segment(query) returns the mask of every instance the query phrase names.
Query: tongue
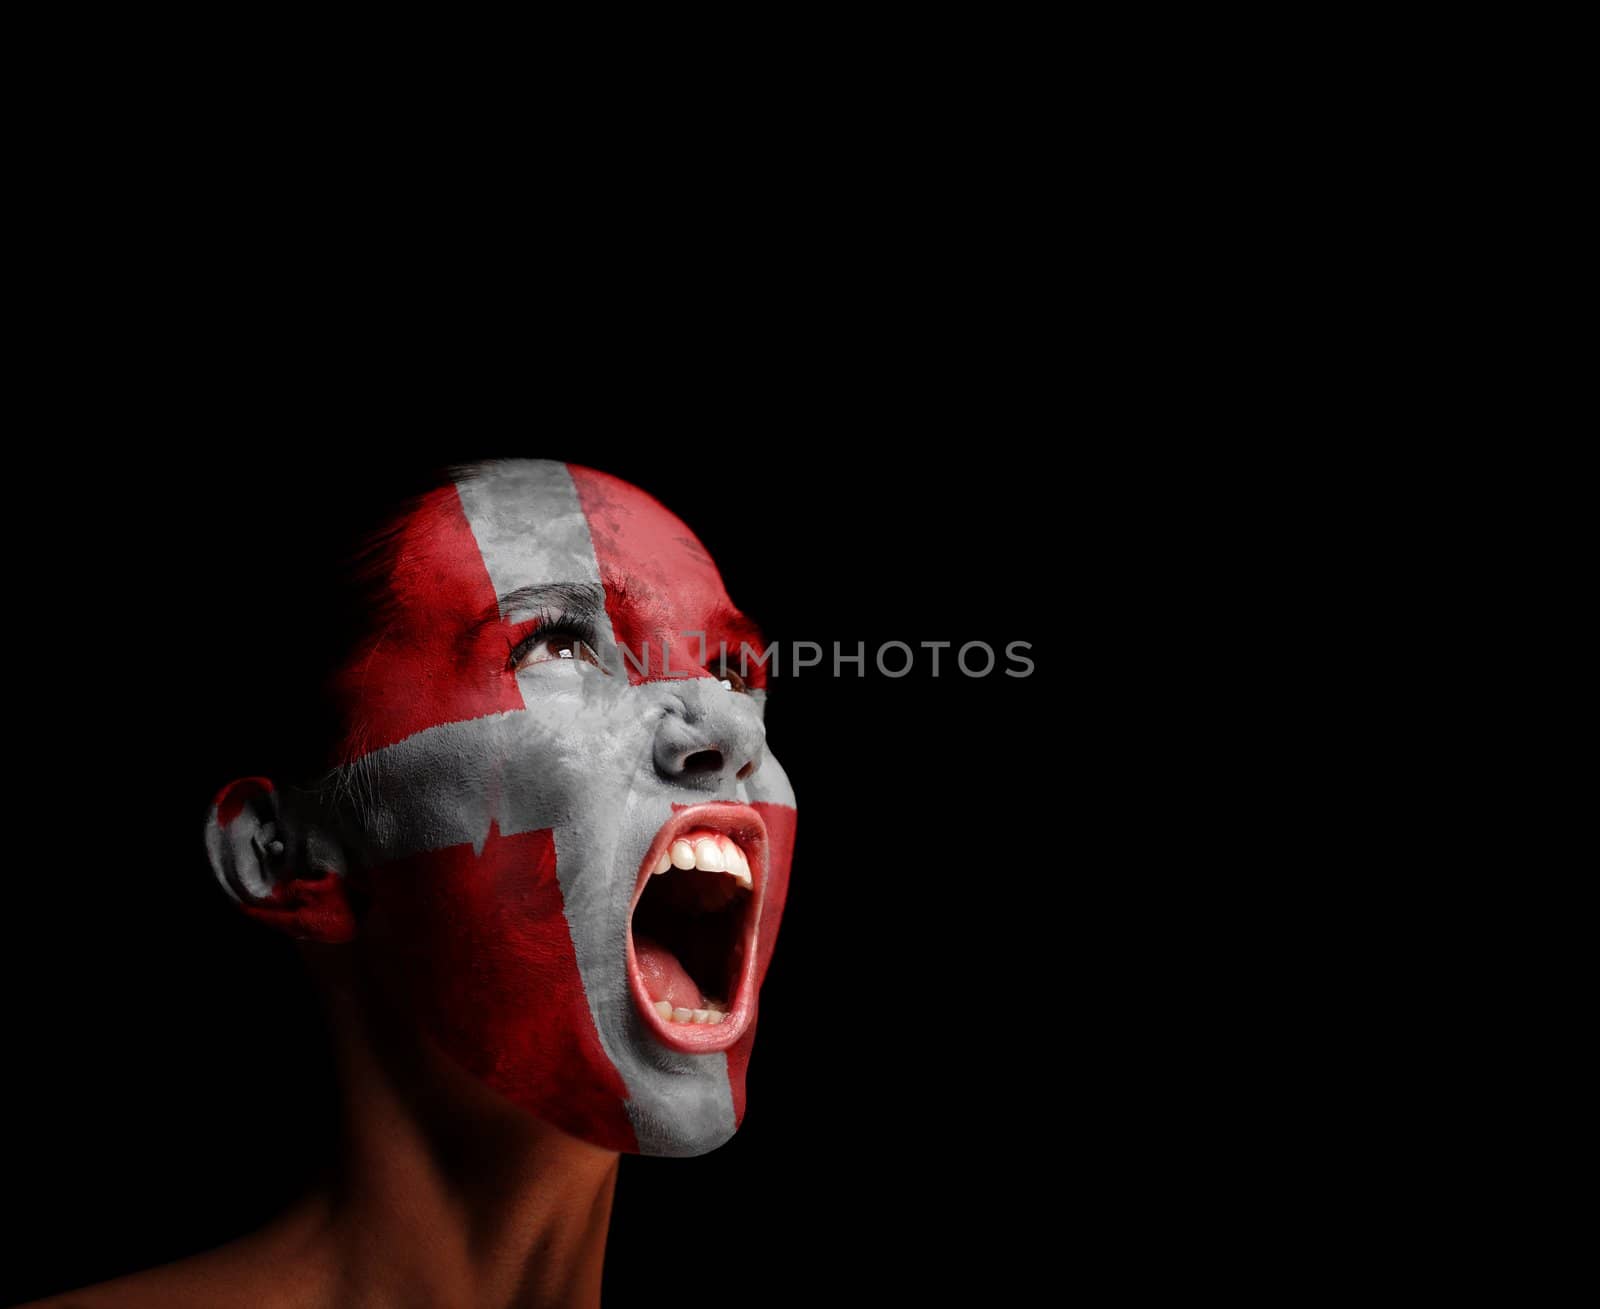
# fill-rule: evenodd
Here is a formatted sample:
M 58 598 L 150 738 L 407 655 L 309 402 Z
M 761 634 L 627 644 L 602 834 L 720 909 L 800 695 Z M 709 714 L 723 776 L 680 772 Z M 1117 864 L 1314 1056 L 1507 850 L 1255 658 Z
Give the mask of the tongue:
M 666 1001 L 675 1007 L 692 1009 L 705 1008 L 706 1002 L 699 989 L 673 953 L 650 938 L 636 935 L 634 941 L 635 955 L 642 974 L 646 990 L 652 1001 Z

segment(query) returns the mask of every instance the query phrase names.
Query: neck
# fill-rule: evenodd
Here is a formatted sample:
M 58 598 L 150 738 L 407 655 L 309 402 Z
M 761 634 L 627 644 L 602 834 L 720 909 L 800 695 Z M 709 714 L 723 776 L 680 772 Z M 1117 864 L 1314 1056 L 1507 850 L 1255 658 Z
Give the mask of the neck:
M 389 1030 L 378 1006 L 368 1003 L 348 969 L 323 972 L 342 1084 L 342 1147 L 339 1172 L 321 1199 L 324 1267 L 337 1281 L 335 1298 L 345 1301 L 357 1290 L 363 1303 L 471 1304 L 477 1306 L 598 1305 L 604 1250 L 618 1165 L 617 1154 L 575 1139 L 502 1100 L 442 1057 Z

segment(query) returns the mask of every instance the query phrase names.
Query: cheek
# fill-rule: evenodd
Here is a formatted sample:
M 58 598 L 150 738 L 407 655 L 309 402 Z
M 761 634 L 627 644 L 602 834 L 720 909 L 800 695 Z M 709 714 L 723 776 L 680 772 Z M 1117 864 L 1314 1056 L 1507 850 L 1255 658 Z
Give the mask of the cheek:
M 466 844 L 388 863 L 371 874 L 369 907 L 362 928 L 363 944 L 384 983 L 432 1040 L 459 1064 L 514 1102 L 576 1135 L 620 1149 L 632 1149 L 633 1134 L 623 1107 L 627 1089 L 604 1053 L 587 1006 L 564 914 L 552 832 L 543 829 L 504 838 L 492 828 L 480 854 Z
M 515 834 L 556 827 L 582 808 L 619 803 L 649 750 L 648 723 L 581 689 L 543 695 L 538 708 L 437 727 L 367 755 L 341 769 L 341 789 L 349 802 L 352 828 L 359 831 L 360 859 L 381 877 L 396 863 L 463 844 L 480 848 L 493 828 Z

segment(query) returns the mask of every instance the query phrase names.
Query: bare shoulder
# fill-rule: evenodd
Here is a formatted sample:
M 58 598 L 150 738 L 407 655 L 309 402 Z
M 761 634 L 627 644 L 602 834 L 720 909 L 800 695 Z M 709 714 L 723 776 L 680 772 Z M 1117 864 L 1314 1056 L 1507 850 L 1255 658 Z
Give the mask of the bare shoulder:
M 199 1270 L 192 1267 L 207 1257 L 199 1256 L 31 1302 L 19 1309 L 143 1309 L 163 1305 L 178 1309 L 209 1302 L 230 1305 L 236 1302 L 232 1297 L 219 1301 L 210 1298 L 205 1287 L 210 1278 L 194 1276 Z
M 271 1285 L 264 1270 L 254 1269 L 235 1260 L 219 1259 L 215 1251 L 33 1302 L 21 1309 L 183 1309 L 206 1307 L 210 1309 L 243 1309 L 254 1304 L 270 1309 L 310 1306 L 311 1302 L 288 1293 L 286 1287 Z
M 28 1303 L 17 1309 L 191 1309 L 319 1309 L 329 1302 L 317 1241 L 302 1221 L 284 1219 L 273 1226 L 210 1251 L 136 1273 Z

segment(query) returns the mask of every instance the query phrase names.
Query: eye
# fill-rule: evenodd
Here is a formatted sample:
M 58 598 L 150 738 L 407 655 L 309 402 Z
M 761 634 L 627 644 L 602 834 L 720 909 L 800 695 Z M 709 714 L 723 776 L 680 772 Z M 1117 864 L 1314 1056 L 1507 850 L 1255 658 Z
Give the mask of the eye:
M 748 693 L 751 689 L 746 680 L 732 663 L 724 661 L 720 661 L 709 669 L 713 675 L 720 680 L 723 686 L 730 690 L 741 693 Z
M 536 635 L 524 642 L 513 652 L 512 661 L 513 672 L 533 664 L 556 661 L 581 662 L 599 666 L 599 660 L 593 649 L 581 637 L 565 634 Z

